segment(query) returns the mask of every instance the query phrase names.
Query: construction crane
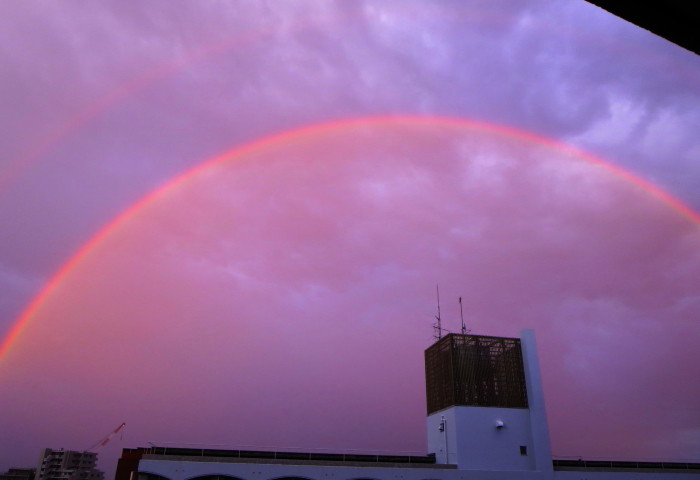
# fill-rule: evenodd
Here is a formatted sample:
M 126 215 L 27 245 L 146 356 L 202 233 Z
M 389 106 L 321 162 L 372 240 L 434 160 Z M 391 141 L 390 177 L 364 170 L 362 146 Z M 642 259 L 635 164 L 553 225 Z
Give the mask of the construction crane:
M 125 428 L 126 423 L 121 423 L 119 426 L 95 444 L 85 451 L 97 453 L 97 451 L 108 443 L 114 435 L 115 436 L 124 426 Z

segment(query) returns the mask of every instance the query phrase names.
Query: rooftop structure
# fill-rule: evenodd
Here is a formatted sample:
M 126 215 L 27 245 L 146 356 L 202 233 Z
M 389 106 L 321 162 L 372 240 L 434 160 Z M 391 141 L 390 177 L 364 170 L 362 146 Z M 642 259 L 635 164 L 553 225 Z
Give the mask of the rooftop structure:
M 92 452 L 67 450 L 62 449 L 56 450 L 45 448 L 41 453 L 38 466 L 36 473 L 35 480 L 104 480 L 104 473 L 96 468 L 97 454 Z
M 519 338 L 512 338 L 458 334 L 449 334 L 439 339 L 425 351 L 428 453 L 424 456 L 329 454 L 322 453 L 176 448 L 158 446 L 124 449 L 118 465 L 115 480 L 454 480 L 486 479 L 491 480 L 645 480 L 700 480 L 700 463 L 636 462 L 621 461 L 553 460 L 551 455 L 544 400 L 533 330 L 524 330 Z
M 34 480 L 36 472 L 36 470 L 32 468 L 11 468 L 6 472 L 0 474 L 0 480 Z

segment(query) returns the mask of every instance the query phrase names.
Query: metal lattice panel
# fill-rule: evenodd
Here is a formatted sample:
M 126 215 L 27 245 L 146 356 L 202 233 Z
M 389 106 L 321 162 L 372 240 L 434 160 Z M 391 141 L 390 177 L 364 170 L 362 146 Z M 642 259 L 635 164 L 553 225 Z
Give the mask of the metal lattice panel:
M 450 406 L 458 405 L 524 408 L 528 406 L 520 339 L 497 337 L 456 334 L 448 334 L 430 347 L 425 352 L 427 409 L 429 414 Z

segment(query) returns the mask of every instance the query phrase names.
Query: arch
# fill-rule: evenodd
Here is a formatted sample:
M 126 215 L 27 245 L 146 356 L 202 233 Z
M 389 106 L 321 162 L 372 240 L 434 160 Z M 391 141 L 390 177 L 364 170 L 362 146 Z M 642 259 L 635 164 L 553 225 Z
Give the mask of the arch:
M 211 474 L 207 475 L 202 475 L 188 478 L 187 480 L 244 480 L 242 478 L 230 475 L 222 474 Z
M 138 480 L 171 480 L 170 478 L 156 473 L 139 471 L 138 474 Z
M 275 477 L 268 480 L 315 480 L 309 477 L 289 476 L 285 476 L 281 477 Z

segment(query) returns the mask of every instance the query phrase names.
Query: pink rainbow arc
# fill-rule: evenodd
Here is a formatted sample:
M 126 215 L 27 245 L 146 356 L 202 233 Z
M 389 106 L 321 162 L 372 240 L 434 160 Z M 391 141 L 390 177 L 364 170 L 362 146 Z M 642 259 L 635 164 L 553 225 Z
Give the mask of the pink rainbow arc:
M 664 190 L 631 172 L 593 155 L 561 142 L 508 126 L 457 117 L 405 114 L 401 115 L 386 115 L 348 118 L 307 125 L 269 135 L 233 148 L 201 162 L 195 166 L 171 179 L 147 194 L 123 211 L 103 226 L 64 263 L 34 297 L 17 319 L 0 345 L 0 361 L 17 339 L 25 326 L 51 293 L 70 273 L 75 267 L 89 256 L 100 244 L 106 238 L 127 222 L 131 218 L 167 192 L 182 185 L 202 172 L 214 166 L 235 158 L 242 160 L 245 155 L 262 147 L 297 140 L 306 139 L 329 131 L 338 130 L 361 125 L 368 126 L 399 124 L 424 125 L 438 125 L 451 128 L 468 128 L 490 132 L 546 146 L 561 152 L 584 160 L 638 187 L 667 205 L 679 214 L 700 226 L 700 214 Z
M 276 30 L 276 24 L 267 24 L 254 29 L 246 30 L 236 35 L 212 42 L 187 51 L 180 56 L 160 63 L 140 74 L 116 86 L 70 116 L 66 120 L 47 132 L 30 146 L 0 166 L 0 194 L 7 185 L 18 177 L 31 164 L 70 135 L 86 125 L 96 117 L 113 108 L 120 102 L 153 85 L 158 81 L 168 77 L 192 64 L 219 54 L 233 47 L 242 46 L 273 34 Z M 294 29 L 301 29 L 319 20 L 330 21 L 333 17 L 322 15 L 301 18 L 287 27 Z M 488 15 L 487 11 L 477 10 L 482 17 Z M 560 28 L 560 25 L 552 25 L 553 28 Z M 587 40 L 598 40 L 596 37 Z M 466 11 L 472 10 L 466 7 Z M 489 20 L 497 17 L 493 16 Z

